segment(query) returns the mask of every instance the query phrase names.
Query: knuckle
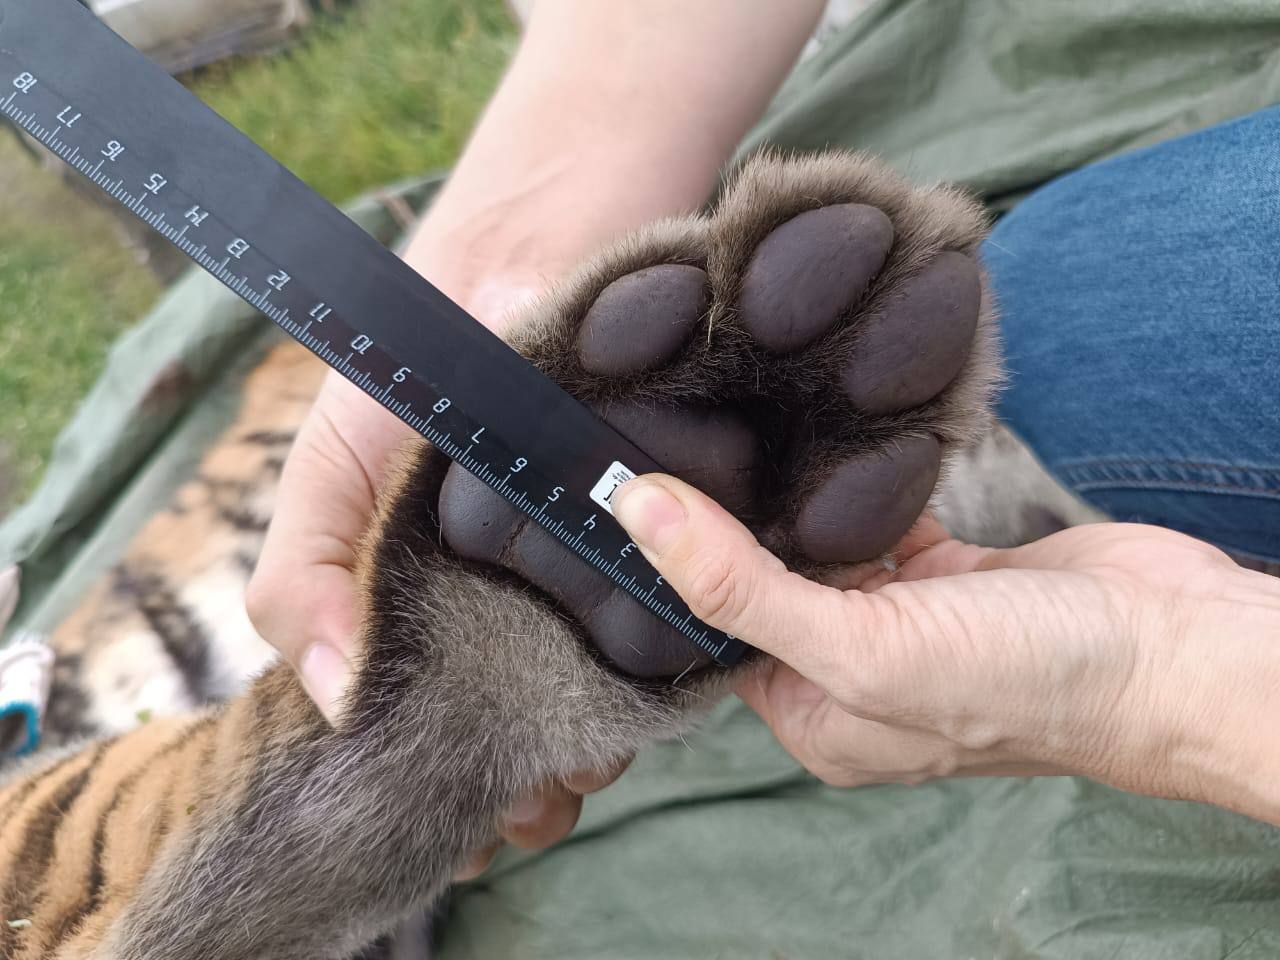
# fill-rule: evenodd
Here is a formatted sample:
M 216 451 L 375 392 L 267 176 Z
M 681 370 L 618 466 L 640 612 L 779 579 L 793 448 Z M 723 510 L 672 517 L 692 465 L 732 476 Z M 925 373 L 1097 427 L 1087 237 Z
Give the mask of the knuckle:
M 856 656 L 848 668 L 832 679 L 829 689 L 832 696 L 846 708 L 865 716 L 883 720 L 895 717 L 904 705 L 904 682 L 913 675 L 911 652 L 903 649 L 897 639 L 910 633 L 912 628 L 902 622 L 906 614 L 895 604 L 880 604 L 875 597 L 860 596 L 857 619 L 861 629 L 855 648 Z
M 246 586 L 245 595 L 245 601 L 246 611 L 250 621 L 259 632 L 263 631 L 270 607 L 268 599 L 269 591 L 261 578 L 255 575 Z
M 722 629 L 732 628 L 744 617 L 750 601 L 749 576 L 732 560 L 720 554 L 702 554 L 691 560 L 689 572 L 690 592 L 686 599 L 695 617 Z
M 281 632 L 287 621 L 291 592 L 283 588 L 278 578 L 264 575 L 259 571 L 250 579 L 245 589 L 245 611 L 252 626 L 259 635 L 274 647 L 281 648 Z
M 260 574 L 255 574 L 246 585 L 245 596 L 246 611 L 251 622 L 261 633 L 268 627 L 271 613 L 275 606 L 275 598 L 278 594 L 267 578 Z
M 879 719 L 885 717 L 893 704 L 894 699 L 883 669 L 878 664 L 878 657 L 870 650 L 860 650 L 857 663 L 830 681 L 829 689 L 834 699 L 846 709 L 855 710 L 861 715 Z
M 868 779 L 856 749 L 852 749 L 842 740 L 838 743 L 832 737 L 811 735 L 806 744 L 804 766 L 825 785 L 840 788 L 849 788 L 863 785 Z
M 866 785 L 874 782 L 874 778 L 867 775 L 856 769 L 821 766 L 814 766 L 809 768 L 816 778 L 825 785 L 831 787 L 839 789 L 850 789 Z

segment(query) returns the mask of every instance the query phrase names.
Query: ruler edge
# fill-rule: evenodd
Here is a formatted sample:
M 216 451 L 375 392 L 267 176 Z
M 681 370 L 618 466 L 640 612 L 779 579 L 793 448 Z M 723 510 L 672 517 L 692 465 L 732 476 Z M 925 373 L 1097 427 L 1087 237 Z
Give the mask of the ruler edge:
M 306 192 L 320 206 L 324 207 L 355 235 L 359 235 L 368 247 L 368 254 L 389 265 L 393 264 L 412 275 L 412 282 L 427 291 L 438 308 L 455 312 L 471 324 L 481 336 L 475 339 L 490 339 L 524 369 L 544 381 L 565 397 L 573 409 L 581 410 L 611 433 L 621 438 L 624 442 L 633 447 L 632 443 L 598 417 L 589 409 L 495 334 L 473 317 L 463 308 L 436 287 L 425 277 L 415 271 L 392 251 L 362 229 L 335 205 L 312 188 L 247 135 L 221 116 L 181 83 L 152 62 L 75 0 L 60 0 L 68 8 L 85 17 L 85 24 L 101 32 L 99 38 L 102 42 L 116 41 L 127 55 L 157 72 L 157 78 L 168 82 L 184 94 L 192 106 L 202 109 L 223 126 L 228 133 L 241 139 L 247 147 L 260 155 L 266 161 L 272 164 L 285 176 L 291 180 L 295 188 Z M 195 267 L 219 282 L 261 317 L 281 329 L 284 334 L 316 356 L 326 368 L 338 373 L 398 419 L 405 422 L 401 416 L 383 403 L 367 388 L 320 356 L 305 343 L 301 343 L 298 337 L 283 328 L 276 318 L 265 312 L 227 281 L 213 273 L 204 265 L 200 263 L 163 233 L 144 220 L 105 188 L 57 154 L 44 139 L 36 135 L 26 124 L 11 116 L 5 115 L 6 119 L 33 139 L 64 167 L 70 168 L 74 174 L 101 190 L 113 204 L 135 218 L 150 230 L 176 247 Z M 697 650 L 710 657 L 720 666 L 729 667 L 741 661 L 752 649 L 738 638 L 704 624 L 690 613 L 684 624 L 691 618 L 695 624 L 701 624 L 716 635 L 726 638 L 719 646 L 701 643 L 678 622 L 663 617 L 643 599 L 640 593 L 627 588 L 622 581 L 605 572 L 606 568 L 596 566 L 616 588 L 627 595 L 651 616 L 663 623 L 683 637 L 693 650 Z M 516 501 L 480 478 L 490 489 L 503 496 L 525 515 L 551 534 L 582 563 L 590 567 L 595 566 L 584 555 L 569 545 L 570 541 L 566 537 L 562 537 L 540 520 L 533 510 L 525 508 Z M 0 53 L 7 53 L 15 60 L 21 61 L 14 46 L 4 43 L 3 29 L 6 22 L 7 4 L 18 0 L 0 0 Z M 421 431 L 411 424 L 405 423 L 416 435 L 421 437 Z M 635 448 L 649 464 L 653 464 L 652 458 Z M 687 611 L 688 605 L 672 590 L 672 592 Z M 423 437 L 425 441 L 440 449 L 430 438 Z M 432 381 L 424 381 L 434 389 L 438 389 Z M 59 0 L 42 0 L 43 3 L 55 3 Z M 272 257 L 271 262 L 278 262 L 278 258 Z M 459 462 L 453 457 L 448 458 L 453 462 Z M 633 676 L 632 680 L 644 680 Z M 464 470 L 467 465 L 459 463 Z M 56 85 L 48 88 L 56 90 Z M 447 451 L 440 451 L 448 456 Z

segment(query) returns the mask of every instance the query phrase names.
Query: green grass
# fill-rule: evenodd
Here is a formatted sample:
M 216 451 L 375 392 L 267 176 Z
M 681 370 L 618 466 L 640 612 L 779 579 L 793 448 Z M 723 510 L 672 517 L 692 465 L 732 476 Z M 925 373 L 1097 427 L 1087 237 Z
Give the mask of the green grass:
M 339 202 L 373 186 L 451 164 L 514 48 L 515 31 L 500 0 L 364 0 L 341 17 L 320 22 L 308 30 L 304 42 L 280 54 L 219 64 L 189 79 L 189 85 L 204 100 L 328 198 Z M 99 371 L 110 343 L 160 292 L 153 277 L 120 242 L 112 216 L 68 191 L 56 174 L 40 168 L 5 137 L 0 137 L 0 414 L 0 509 L 29 492 L 46 462 L 52 442 Z
M 29 491 L 43 469 L 56 434 L 95 379 L 112 340 L 146 309 L 160 291 L 154 278 L 121 243 L 115 226 L 107 212 L 72 195 L 53 173 L 34 162 L 8 137 L 0 137 L 0 246 L 0 514 Z
M 339 201 L 374 185 L 452 163 L 514 47 L 515 35 L 503 5 L 495 0 L 368 0 L 344 21 L 319 25 L 304 46 L 276 58 L 209 69 L 191 86 L 206 102 L 326 196 Z

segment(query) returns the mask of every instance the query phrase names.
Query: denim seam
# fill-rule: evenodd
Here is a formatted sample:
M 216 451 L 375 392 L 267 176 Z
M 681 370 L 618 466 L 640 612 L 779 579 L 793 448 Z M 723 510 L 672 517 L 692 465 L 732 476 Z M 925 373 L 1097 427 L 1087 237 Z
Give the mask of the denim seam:
M 1230 551 L 1246 553 L 1258 559 L 1272 563 L 1280 562 L 1280 558 L 1273 554 L 1259 551 L 1255 543 L 1248 547 L 1238 545 L 1244 542 L 1256 541 L 1259 536 L 1257 528 L 1248 528 L 1228 526 L 1216 523 L 1210 525 L 1189 522 L 1176 525 L 1179 531 L 1202 540 L 1220 545 L 1227 543 Z M 1280 547 L 1280 538 L 1264 536 L 1265 548 Z M 1242 541 L 1234 539 L 1237 535 L 1246 539 Z
M 1117 490 L 1163 490 L 1171 492 L 1214 493 L 1243 496 L 1253 499 L 1272 500 L 1280 500 L 1280 491 L 1260 490 L 1252 487 L 1182 481 L 1141 480 L 1121 478 L 1109 480 L 1087 481 L 1069 481 L 1068 484 L 1073 490 L 1082 491 Z
M 1054 464 L 1052 470 L 1069 486 L 1078 491 L 1116 488 L 1180 490 L 1190 492 L 1213 492 L 1248 496 L 1261 499 L 1280 499 L 1280 471 L 1270 469 L 1240 468 L 1222 465 L 1201 466 L 1182 461 L 1094 460 Z M 1221 474 L 1253 474 L 1259 482 L 1234 482 Z M 1195 475 L 1209 473 L 1220 475 L 1199 480 Z
M 1169 466 L 1195 469 L 1249 471 L 1280 477 L 1280 466 L 1272 465 L 1222 461 L 1209 461 L 1158 459 L 1131 457 L 1096 458 L 1086 457 L 1082 458 L 1069 458 L 1058 461 L 1059 466 L 1067 469 L 1097 465 L 1136 466 Z

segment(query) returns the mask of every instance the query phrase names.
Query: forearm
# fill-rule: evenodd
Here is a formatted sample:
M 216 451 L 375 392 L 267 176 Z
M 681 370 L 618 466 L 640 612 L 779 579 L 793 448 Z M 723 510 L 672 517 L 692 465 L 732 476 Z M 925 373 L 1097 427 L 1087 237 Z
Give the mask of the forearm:
M 758 118 L 799 53 L 823 6 L 816 0 L 753 7 L 747 14 L 736 0 L 703 0 L 695 5 L 672 0 L 632 0 L 624 4 L 542 0 L 536 6 L 521 48 L 446 186 L 405 253 L 409 263 L 491 325 L 500 325 L 504 308 L 520 293 L 537 293 L 604 244 L 649 221 L 697 208 L 712 191 L 716 175 L 750 125 Z

